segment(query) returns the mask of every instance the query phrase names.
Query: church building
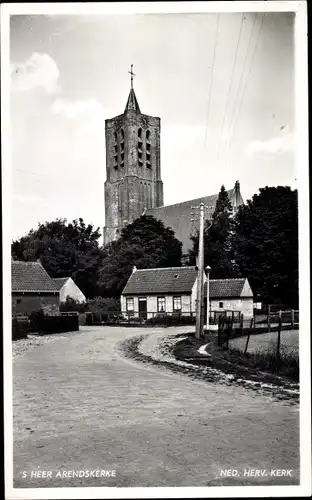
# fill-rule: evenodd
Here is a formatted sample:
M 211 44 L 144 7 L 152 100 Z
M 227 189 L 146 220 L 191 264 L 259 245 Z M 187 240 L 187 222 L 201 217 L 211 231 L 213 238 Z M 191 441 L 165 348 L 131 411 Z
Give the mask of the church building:
M 113 118 L 105 120 L 106 156 L 105 210 L 104 245 L 119 238 L 122 228 L 131 223 L 144 214 L 153 216 L 168 226 L 175 232 L 175 236 L 182 242 L 184 255 L 192 246 L 190 236 L 199 223 L 191 220 L 192 207 L 197 206 L 202 202 L 209 207 L 215 206 L 218 196 L 216 194 L 171 205 L 163 205 L 163 184 L 161 178 L 160 151 L 160 137 L 161 121 L 159 117 L 155 117 L 141 113 L 133 87 L 133 74 L 131 65 L 131 87 L 124 113 Z M 228 191 L 234 214 L 243 201 L 238 180 L 233 188 Z

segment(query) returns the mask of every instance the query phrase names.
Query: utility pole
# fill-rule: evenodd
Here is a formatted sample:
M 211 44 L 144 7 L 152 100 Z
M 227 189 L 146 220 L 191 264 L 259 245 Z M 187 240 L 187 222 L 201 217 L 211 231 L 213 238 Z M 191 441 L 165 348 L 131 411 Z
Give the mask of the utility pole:
M 200 226 L 199 227 L 199 236 L 198 259 L 198 264 L 197 291 L 196 314 L 196 331 L 195 335 L 198 340 L 201 337 L 203 332 L 203 312 L 204 290 L 203 282 L 204 268 L 204 213 L 205 209 L 214 209 L 214 207 L 206 207 L 202 201 L 199 207 L 190 207 L 193 209 L 200 210 L 199 215 Z M 193 220 L 198 220 L 196 219 L 190 219 Z

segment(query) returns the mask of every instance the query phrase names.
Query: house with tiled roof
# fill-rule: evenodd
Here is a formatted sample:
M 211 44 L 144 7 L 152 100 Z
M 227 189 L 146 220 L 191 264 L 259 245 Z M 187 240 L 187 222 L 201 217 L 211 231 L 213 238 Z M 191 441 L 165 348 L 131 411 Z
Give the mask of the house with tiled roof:
M 123 290 L 121 297 L 121 305 L 123 313 L 150 318 L 156 314 L 169 313 L 196 314 L 197 284 L 198 269 L 193 266 L 146 269 L 138 269 L 134 267 L 131 275 Z M 237 279 L 209 280 L 209 299 L 211 312 L 216 311 L 241 311 L 248 317 L 253 314 L 253 295 L 247 277 Z M 207 304 L 207 279 L 204 274 L 204 296 Z
M 54 281 L 45 270 L 40 262 L 32 262 L 16 261 L 12 260 L 11 265 L 11 282 L 12 304 L 12 314 L 27 314 L 41 309 L 48 314 L 55 314 L 59 312 L 59 291 Z
M 231 278 L 227 279 L 219 279 L 209 280 L 209 306 L 211 312 L 219 312 L 230 311 L 239 312 L 243 314 L 245 319 L 249 319 L 253 317 L 253 293 L 247 278 Z M 208 283 L 207 280 L 204 284 L 204 292 L 205 302 L 207 299 L 207 289 Z
M 66 301 L 67 297 L 71 298 L 77 302 L 82 303 L 86 302 L 86 297 L 79 288 L 71 277 L 63 277 L 61 278 L 54 278 L 55 283 L 59 291 L 59 298 L 61 303 Z

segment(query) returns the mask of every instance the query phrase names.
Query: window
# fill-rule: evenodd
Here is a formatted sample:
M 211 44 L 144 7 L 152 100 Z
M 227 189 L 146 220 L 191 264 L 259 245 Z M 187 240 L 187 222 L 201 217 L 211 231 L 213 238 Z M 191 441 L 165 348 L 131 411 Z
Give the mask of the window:
M 149 143 L 147 143 L 146 146 L 147 151 L 150 152 L 151 148 L 151 147 Z
M 147 168 L 151 168 L 150 153 L 146 152 L 146 166 Z
M 165 312 L 166 308 L 166 300 L 164 296 L 162 297 L 157 297 L 157 308 L 158 312 Z
M 142 128 L 139 128 L 138 131 L 138 136 L 141 140 L 142 136 Z
M 131 312 L 134 311 L 134 298 L 132 297 L 127 297 L 126 300 L 126 308 L 127 312 Z
M 175 296 L 177 297 L 173 297 L 173 311 L 176 312 L 182 311 L 181 310 L 181 297 L 179 296 Z
M 223 302 L 219 302 L 219 308 L 223 308 Z
M 146 133 L 146 140 L 148 140 L 149 142 L 150 138 L 150 130 L 147 130 Z

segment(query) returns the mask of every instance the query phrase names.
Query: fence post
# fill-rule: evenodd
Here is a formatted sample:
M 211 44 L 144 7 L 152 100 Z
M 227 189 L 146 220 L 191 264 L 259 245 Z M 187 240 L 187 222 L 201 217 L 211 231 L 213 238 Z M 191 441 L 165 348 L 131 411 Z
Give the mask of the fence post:
M 243 335 L 243 312 L 240 317 L 240 324 L 241 322 L 240 328 L 241 326 L 240 330 L 241 328 L 241 335 Z
M 272 306 L 268 305 L 268 332 L 270 332 L 270 325 L 271 321 L 270 323 L 270 317 L 271 307 Z
M 291 312 L 291 328 L 294 329 L 294 309 L 292 309 Z
M 251 334 L 250 329 L 247 336 L 247 337 L 244 353 L 245 355 L 247 352 L 248 347 L 250 336 L 250 332 Z
M 217 343 L 220 348 L 221 338 L 221 315 L 219 315 L 218 322 L 218 339 Z
M 277 356 L 277 363 L 279 366 L 280 360 L 280 342 L 281 336 L 282 322 L 282 318 L 280 314 L 279 319 L 278 330 L 277 347 L 276 358 Z
M 229 348 L 229 340 L 231 336 L 232 338 L 233 321 L 233 314 L 232 312 L 232 316 L 229 321 L 229 328 L 225 331 L 227 331 L 226 340 L 226 350 L 230 349 Z
M 252 328 L 253 327 L 254 319 L 255 318 L 252 318 L 250 324 L 250 328 Z

